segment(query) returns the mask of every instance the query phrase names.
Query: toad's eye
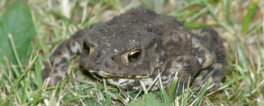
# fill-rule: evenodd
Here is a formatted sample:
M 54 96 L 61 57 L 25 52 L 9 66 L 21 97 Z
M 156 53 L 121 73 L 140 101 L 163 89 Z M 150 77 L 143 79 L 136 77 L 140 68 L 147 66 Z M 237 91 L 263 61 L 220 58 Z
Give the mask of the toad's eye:
M 127 57 L 129 62 L 136 62 L 141 56 L 141 50 L 137 49 L 135 50 L 134 50 L 130 52 L 129 52 Z
M 83 49 L 86 54 L 89 54 L 90 52 L 90 48 L 87 43 L 88 42 L 84 42 L 83 45 Z

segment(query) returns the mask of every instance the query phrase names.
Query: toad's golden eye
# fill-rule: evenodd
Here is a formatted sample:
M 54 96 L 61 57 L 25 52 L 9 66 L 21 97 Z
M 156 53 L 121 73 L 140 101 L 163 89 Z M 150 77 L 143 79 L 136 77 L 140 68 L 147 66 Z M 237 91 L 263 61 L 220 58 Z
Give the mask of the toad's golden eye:
M 90 52 L 90 48 L 87 43 L 88 42 L 84 42 L 83 45 L 83 49 L 86 54 L 89 54 Z
M 129 53 L 128 52 L 128 57 L 127 57 L 129 62 L 135 62 L 140 58 L 141 54 L 141 50 L 137 49 L 135 50 L 134 50 Z

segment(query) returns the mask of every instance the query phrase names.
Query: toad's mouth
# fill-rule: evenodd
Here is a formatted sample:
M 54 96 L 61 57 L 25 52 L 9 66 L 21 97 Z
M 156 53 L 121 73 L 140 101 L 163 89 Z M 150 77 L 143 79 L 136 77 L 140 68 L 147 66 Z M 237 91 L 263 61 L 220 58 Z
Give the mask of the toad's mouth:
M 112 77 L 116 76 L 110 73 L 108 73 L 105 71 L 101 70 L 97 70 L 89 69 L 89 72 L 92 74 L 96 74 L 98 76 L 106 78 Z
M 119 76 L 112 73 L 108 73 L 105 71 L 101 70 L 97 70 L 89 69 L 89 72 L 94 75 L 95 73 L 97 77 L 98 76 L 105 78 L 111 78 L 109 79 L 113 78 L 117 78 L 132 79 L 144 79 L 150 77 L 148 76 L 144 76 L 134 75 L 128 76 L 130 75 Z

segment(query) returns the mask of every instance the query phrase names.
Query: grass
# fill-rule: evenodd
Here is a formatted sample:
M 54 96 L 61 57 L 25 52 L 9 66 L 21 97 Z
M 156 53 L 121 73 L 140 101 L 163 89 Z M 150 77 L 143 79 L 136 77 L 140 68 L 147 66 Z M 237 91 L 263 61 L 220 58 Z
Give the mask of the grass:
M 106 105 L 122 103 L 128 105 L 139 105 L 137 103 L 147 103 L 155 101 L 156 105 L 163 103 L 168 105 L 256 105 L 260 106 L 264 105 L 264 62 L 264 27 L 263 29 L 264 21 L 263 17 L 264 7 L 264 2 L 260 0 L 167 0 L 134 0 L 133 2 L 117 0 L 92 0 L 88 1 L 84 0 L 48 0 L 27 0 L 28 5 L 31 7 L 33 18 L 37 32 L 37 36 L 32 43 L 34 47 L 30 60 L 26 63 L 20 63 L 20 59 L 16 58 L 20 66 L 14 65 L 5 59 L 7 65 L 0 67 L 0 105 L 87 105 Z M 188 89 L 181 95 L 172 100 L 172 93 L 166 94 L 161 86 L 159 92 L 150 92 L 146 90 L 139 92 L 128 91 L 116 88 L 101 82 L 81 81 L 74 79 L 71 75 L 55 87 L 47 87 L 47 83 L 41 81 L 41 71 L 43 68 L 43 64 L 51 54 L 52 49 L 58 44 L 62 42 L 79 29 L 89 29 L 95 24 L 105 22 L 115 15 L 119 14 L 125 11 L 132 7 L 141 7 L 151 9 L 159 13 L 173 16 L 186 25 L 190 29 L 195 31 L 208 26 L 215 28 L 219 33 L 221 37 L 225 40 L 224 45 L 226 47 L 228 64 L 226 68 L 228 72 L 221 85 L 218 91 L 212 92 L 206 92 L 212 85 L 208 83 L 199 89 Z M 15 0 L 0 0 L 0 16 L 4 11 Z M 78 63 L 75 58 L 69 65 L 73 72 L 72 74 L 78 73 Z M 158 99 L 152 96 L 158 94 L 162 97 Z M 11 45 L 13 41 L 10 36 Z M 16 53 L 16 48 L 12 50 Z M 198 96 L 194 94 L 198 92 Z M 147 105 L 155 105 L 151 103 Z M 12 45 L 13 49 L 16 46 Z

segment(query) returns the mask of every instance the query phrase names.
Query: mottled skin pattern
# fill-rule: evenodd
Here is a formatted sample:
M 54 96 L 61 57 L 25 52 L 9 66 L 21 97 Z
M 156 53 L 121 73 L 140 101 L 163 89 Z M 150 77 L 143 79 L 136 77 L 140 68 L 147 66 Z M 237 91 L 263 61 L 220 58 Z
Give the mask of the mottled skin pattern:
M 225 74 L 224 68 L 225 62 L 225 54 L 222 42 L 216 31 L 212 29 L 208 28 L 203 29 L 200 34 L 194 34 L 188 31 L 185 26 L 172 17 L 158 14 L 150 10 L 138 9 L 133 9 L 125 13 L 115 17 L 108 22 L 96 25 L 88 31 L 84 30 L 79 31 L 71 37 L 58 46 L 51 56 L 47 65 L 42 73 L 44 79 L 51 77 L 55 78 L 55 83 L 64 78 L 67 72 L 67 62 L 72 58 L 78 54 L 80 54 L 79 65 L 93 76 L 99 79 L 105 79 L 109 83 L 123 89 L 129 89 L 136 90 L 141 89 L 143 84 L 147 87 L 151 86 L 155 78 L 161 73 L 160 77 L 165 87 L 169 90 L 172 81 L 176 73 L 180 79 L 179 92 L 178 94 L 181 93 L 182 88 L 187 86 L 189 79 L 195 85 L 199 85 L 208 80 L 209 79 L 213 81 L 217 87 L 220 83 L 222 78 Z M 152 86 L 152 90 L 158 90 L 157 82 Z M 202 81 L 195 81 L 195 77 L 203 77 Z

